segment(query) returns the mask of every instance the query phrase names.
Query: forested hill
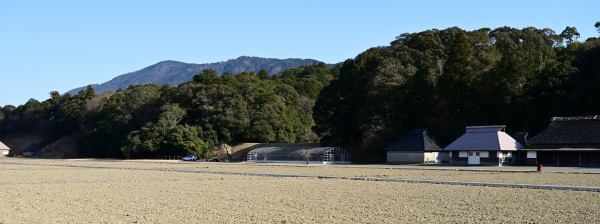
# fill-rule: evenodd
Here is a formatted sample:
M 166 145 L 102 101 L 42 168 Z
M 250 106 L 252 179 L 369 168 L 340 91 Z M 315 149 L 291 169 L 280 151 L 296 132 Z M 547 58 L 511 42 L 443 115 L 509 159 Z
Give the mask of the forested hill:
M 454 27 L 446 29 L 401 34 L 388 46 L 369 49 L 355 57 L 333 67 L 322 63 L 292 68 L 270 76 L 267 71 L 220 74 L 229 67 L 217 63 L 214 70 L 203 70 L 181 85 L 173 86 L 145 85 L 131 86 L 121 91 L 98 94 L 91 87 L 72 95 L 52 92 L 49 99 L 41 102 L 33 99 L 20 106 L 3 106 L 0 111 L 0 140 L 17 150 L 19 143 L 39 143 L 47 155 L 56 157 L 55 148 L 70 149 L 71 154 L 62 153 L 64 157 L 86 156 L 91 157 L 151 158 L 192 153 L 204 158 L 218 145 L 246 142 L 287 143 L 320 141 L 323 145 L 342 146 L 349 149 L 355 161 L 377 162 L 384 158 L 383 146 L 412 128 L 427 128 L 446 144 L 460 135 L 468 125 L 505 124 L 508 132 L 525 131 L 533 135 L 546 127 L 552 116 L 576 116 L 600 114 L 600 38 L 594 37 L 581 41 L 576 29 L 570 26 L 559 32 L 548 29 L 499 27 L 494 29 L 486 28 L 469 31 Z M 181 63 L 163 62 L 162 69 L 177 70 Z M 144 71 L 148 79 L 154 78 L 149 71 L 162 70 L 158 67 Z M 247 57 L 229 61 L 243 64 Z M 274 64 L 264 62 L 264 68 L 274 68 Z M 257 67 L 247 64 L 244 70 Z M 595 25 L 600 30 L 600 21 Z
M 600 38 L 594 37 L 583 41 L 579 40 L 579 34 L 573 26 L 557 32 L 550 29 L 501 27 L 494 29 L 485 28 L 469 31 L 454 27 L 442 30 L 434 29 L 416 33 L 401 34 L 387 47 L 369 49 L 354 59 L 345 61 L 340 69 L 340 76 L 322 91 L 316 103 L 314 116 L 317 132 L 326 144 L 349 146 L 355 152 L 363 150 L 364 154 L 353 158 L 365 158 L 374 154 L 386 144 L 412 128 L 428 128 L 444 141 L 448 143 L 464 132 L 465 125 L 505 124 L 509 132 L 526 131 L 533 135 L 546 127 L 552 116 L 576 116 L 600 114 Z M 595 25 L 600 33 L 600 21 Z
M 41 102 L 33 99 L 17 107 L 9 105 L 0 108 L 0 140 L 10 146 L 14 155 L 19 155 L 33 142 L 42 148 L 35 156 L 57 158 L 72 157 L 155 158 L 161 156 L 194 154 L 207 159 L 209 149 L 214 149 L 222 144 L 236 144 L 242 142 L 318 142 L 318 137 L 313 131 L 312 106 L 321 89 L 337 76 L 334 69 L 323 63 L 288 69 L 273 75 L 262 72 L 225 73 L 220 75 L 214 70 L 203 70 L 189 81 L 177 86 L 160 86 L 153 84 L 130 86 L 120 91 L 97 94 L 90 86 L 74 95 L 51 92 L 50 98 Z
M 220 74 L 227 72 L 237 74 L 243 72 L 258 72 L 264 70 L 270 74 L 275 74 L 287 69 L 307 65 L 319 63 L 319 61 L 310 59 L 295 59 L 297 58 L 283 59 L 266 58 L 242 56 L 237 58 L 222 62 L 203 64 L 198 64 L 186 63 L 175 61 L 163 61 L 137 71 L 121 75 L 105 83 L 92 85 L 97 92 L 101 93 L 109 91 L 113 92 L 119 89 L 124 89 L 131 85 L 157 84 L 160 85 L 177 85 L 192 80 L 192 77 L 205 69 L 211 69 Z M 80 87 L 67 92 L 72 95 L 76 94 L 80 91 L 85 89 L 85 87 Z

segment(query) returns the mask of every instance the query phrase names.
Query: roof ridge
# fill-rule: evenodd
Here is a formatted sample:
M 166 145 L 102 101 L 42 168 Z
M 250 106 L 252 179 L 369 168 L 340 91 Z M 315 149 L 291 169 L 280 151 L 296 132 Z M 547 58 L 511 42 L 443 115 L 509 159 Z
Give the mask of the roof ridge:
M 484 128 L 506 128 L 506 125 L 480 125 L 476 126 L 466 126 L 467 129 Z
M 589 115 L 587 116 L 566 117 L 553 117 L 552 116 L 551 121 L 567 121 L 584 120 L 600 120 L 600 115 Z

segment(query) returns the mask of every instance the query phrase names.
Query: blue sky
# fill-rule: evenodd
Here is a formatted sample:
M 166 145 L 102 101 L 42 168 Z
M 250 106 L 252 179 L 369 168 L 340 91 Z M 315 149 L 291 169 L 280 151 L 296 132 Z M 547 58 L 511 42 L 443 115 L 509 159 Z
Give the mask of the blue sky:
M 599 18 L 600 1 L 533 1 L 515 1 L 511 0 L 495 1 L 394 1 L 372 0 L 366 1 L 338 0 L 273 1 L 265 0 L 243 1 L 150 1 L 116 1 L 111 0 L 93 1 L 50 1 L 2 0 L 0 7 L 0 105 L 10 104 L 19 105 L 31 98 L 46 100 L 50 91 L 55 90 L 62 92 L 87 84 L 105 82 L 118 75 L 137 70 L 163 60 L 175 60 L 193 63 L 202 63 L 222 61 L 243 55 L 280 58 L 312 58 L 331 63 L 335 63 L 354 56 L 370 47 L 386 45 L 401 33 L 422 31 L 433 28 L 441 29 L 454 26 L 469 30 L 485 27 L 493 28 L 506 25 L 519 28 L 531 26 L 552 28 L 559 33 L 566 26 L 576 26 L 582 35 L 582 39 L 598 35 L 593 25 Z

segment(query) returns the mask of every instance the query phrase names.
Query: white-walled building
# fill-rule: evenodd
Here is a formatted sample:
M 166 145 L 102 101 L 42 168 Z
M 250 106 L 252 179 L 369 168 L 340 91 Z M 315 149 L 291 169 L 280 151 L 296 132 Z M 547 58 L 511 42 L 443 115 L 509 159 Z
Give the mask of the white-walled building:
M 491 165 L 498 166 L 513 163 L 513 158 L 516 158 L 516 152 L 523 149 L 525 147 L 505 132 L 505 125 L 493 125 L 491 126 L 467 126 L 465 133 L 443 149 L 450 153 L 450 163 L 460 165 Z

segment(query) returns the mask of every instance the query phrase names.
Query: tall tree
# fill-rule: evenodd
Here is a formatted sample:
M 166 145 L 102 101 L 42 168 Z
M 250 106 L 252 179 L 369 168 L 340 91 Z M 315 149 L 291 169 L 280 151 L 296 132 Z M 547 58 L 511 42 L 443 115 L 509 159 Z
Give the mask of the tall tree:
M 561 32 L 560 36 L 567 40 L 567 44 L 570 44 L 577 40 L 580 36 L 580 34 L 575 27 L 572 27 L 568 26 Z

